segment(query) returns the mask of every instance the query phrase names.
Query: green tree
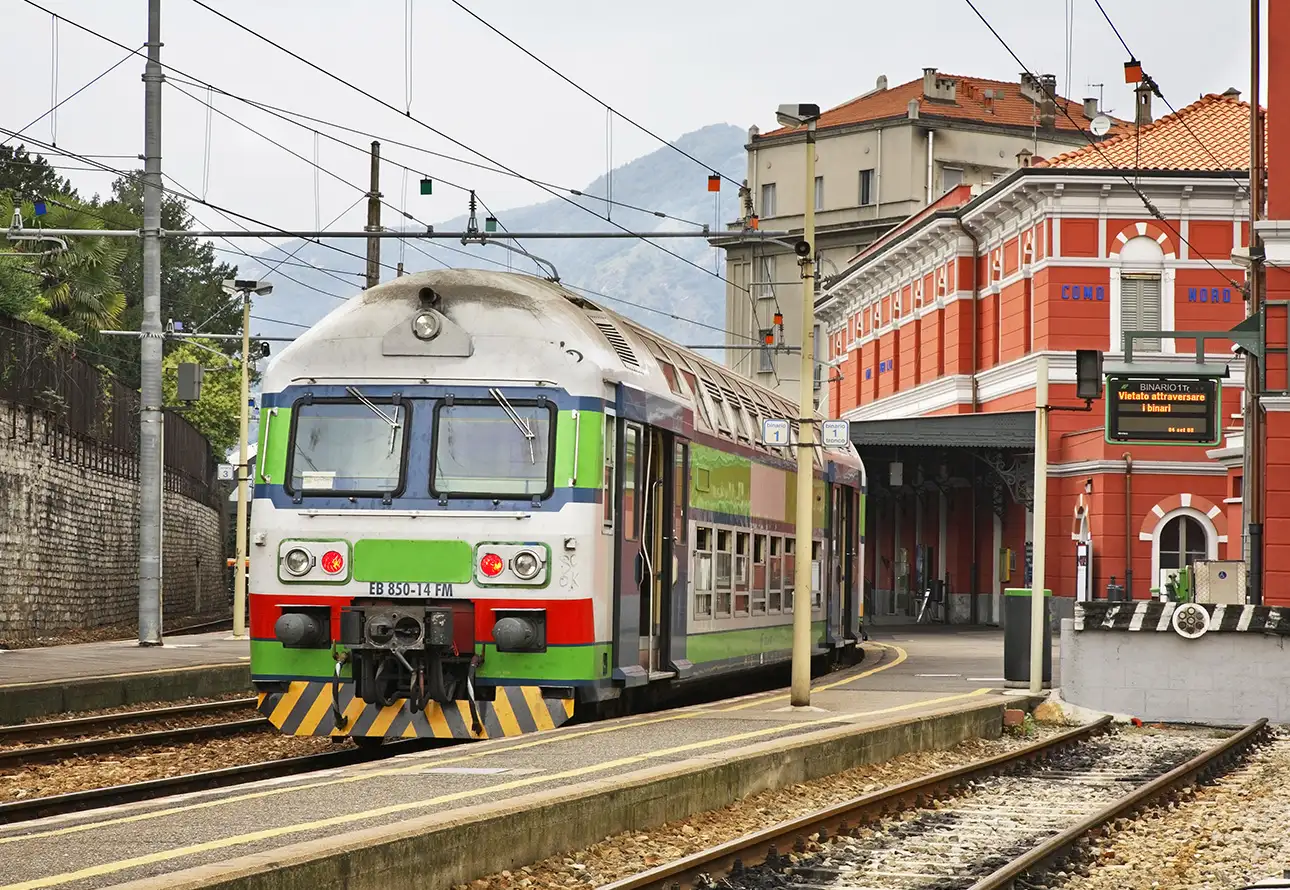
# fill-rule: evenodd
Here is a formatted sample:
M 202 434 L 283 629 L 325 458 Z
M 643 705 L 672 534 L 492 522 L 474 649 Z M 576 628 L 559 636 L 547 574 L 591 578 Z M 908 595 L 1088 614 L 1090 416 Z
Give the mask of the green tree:
M 237 277 L 237 267 L 216 261 L 211 243 L 190 238 L 168 237 L 162 240 L 161 310 L 163 323 L 173 320 L 183 322 L 190 331 L 201 325 L 203 330 L 221 333 L 241 332 L 241 303 L 223 292 L 223 280 Z M 142 245 L 140 239 L 127 239 L 126 254 L 121 264 L 120 275 L 125 295 L 125 307 L 119 319 L 120 328 L 139 331 L 142 318 Z M 142 225 L 143 187 L 139 179 L 121 177 L 113 185 L 112 197 L 98 207 L 98 213 L 119 228 L 138 228 Z M 131 337 L 92 337 L 95 349 L 119 358 L 113 365 L 121 368 L 120 379 L 132 387 L 139 386 L 139 342 Z M 168 230 L 191 229 L 195 223 L 184 200 L 168 194 L 162 201 L 162 228 Z M 237 341 L 217 341 L 211 346 L 231 355 L 241 346 Z M 167 343 L 167 351 L 178 347 Z M 212 365 L 219 360 L 210 355 Z
M 22 261 L 25 269 L 37 276 L 37 286 L 44 305 L 37 308 L 78 333 L 93 332 L 116 325 L 126 301 L 116 274 L 127 251 L 122 239 L 99 237 L 70 237 L 63 239 L 66 248 L 59 248 L 51 242 L 11 242 L 17 252 L 30 254 L 30 258 L 7 257 L 8 262 Z M 92 230 L 104 228 L 104 221 L 91 210 L 70 196 L 50 197 L 46 215 L 40 217 L 42 227 Z M 0 214 L 7 220 L 12 218 L 15 206 L 9 191 L 0 194 Z M 29 203 L 18 206 L 24 220 L 35 220 L 33 205 Z
M 184 416 L 208 439 L 216 455 L 222 455 L 238 444 L 241 376 L 239 362 L 226 357 L 220 351 L 220 342 L 193 338 L 183 342 L 173 348 L 163 360 L 163 392 L 165 405 L 183 409 Z M 201 397 L 196 403 L 180 402 L 176 399 L 178 366 L 182 362 L 197 363 L 208 369 L 202 380 Z
M 23 203 L 61 195 L 75 197 L 75 193 L 69 181 L 57 173 L 42 156 L 30 154 L 23 145 L 13 146 L 0 146 L 0 192 L 8 192 L 12 202 Z M 2 221 L 7 226 L 9 217 Z

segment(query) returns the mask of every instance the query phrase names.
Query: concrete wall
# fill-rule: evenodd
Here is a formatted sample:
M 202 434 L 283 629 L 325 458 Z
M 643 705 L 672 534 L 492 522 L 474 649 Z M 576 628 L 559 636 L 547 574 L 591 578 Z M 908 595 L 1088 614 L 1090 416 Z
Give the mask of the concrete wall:
M 0 417 L 20 419 L 0 430 L 0 635 L 11 640 L 66 629 L 87 628 L 133 621 L 137 617 L 138 575 L 138 482 L 121 471 L 121 460 L 133 468 L 133 458 L 111 460 L 91 443 L 74 442 L 75 449 L 52 448 L 57 436 L 39 411 L 29 413 L 0 401 Z M 165 492 L 163 592 L 164 615 L 180 616 L 215 612 L 230 607 L 219 512 L 173 491 Z
M 1213 631 L 1191 641 L 1172 631 L 1101 629 L 1087 626 L 1078 631 L 1079 618 L 1062 621 L 1060 655 L 1061 696 L 1066 702 L 1090 709 L 1139 717 L 1145 721 L 1226 724 L 1248 723 L 1262 717 L 1278 723 L 1290 722 L 1290 651 L 1286 637 L 1278 633 Z

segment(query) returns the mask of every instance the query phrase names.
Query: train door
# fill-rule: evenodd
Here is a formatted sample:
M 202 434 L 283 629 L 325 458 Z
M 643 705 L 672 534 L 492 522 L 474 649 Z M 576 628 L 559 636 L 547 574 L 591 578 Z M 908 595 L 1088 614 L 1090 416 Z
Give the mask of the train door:
M 645 576 L 642 540 L 642 464 L 644 428 L 641 424 L 620 421 L 617 449 L 617 463 L 620 468 L 616 496 L 618 501 L 616 537 L 617 574 L 614 595 L 615 608 L 614 627 L 614 678 L 631 686 L 648 682 L 647 676 L 638 659 L 638 641 L 645 632 L 639 621 L 641 583 Z
M 659 429 L 644 427 L 642 431 L 640 458 L 640 490 L 642 521 L 640 572 L 638 577 L 640 634 L 638 663 L 652 679 L 663 679 L 673 675 L 666 671 L 669 638 L 670 606 L 676 574 L 674 535 L 675 511 L 675 493 L 673 459 L 673 435 Z
M 841 559 L 839 592 L 842 608 L 842 624 L 844 638 L 856 639 L 859 635 L 860 605 L 859 584 L 860 580 L 857 576 L 859 536 L 861 532 L 858 507 L 858 493 L 849 487 L 839 487 Z

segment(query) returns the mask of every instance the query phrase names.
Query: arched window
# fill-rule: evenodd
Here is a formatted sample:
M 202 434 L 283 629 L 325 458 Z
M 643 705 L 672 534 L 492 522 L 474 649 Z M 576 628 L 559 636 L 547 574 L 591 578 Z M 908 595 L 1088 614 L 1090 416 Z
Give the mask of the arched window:
M 1139 236 L 1126 241 L 1119 253 L 1120 264 L 1118 309 L 1119 325 L 1113 332 L 1117 339 L 1113 344 L 1113 352 L 1122 349 L 1124 331 L 1137 330 L 1164 330 L 1163 266 L 1164 255 L 1160 245 L 1151 237 Z M 1134 351 L 1159 352 L 1161 348 L 1160 340 L 1135 340 Z
M 1176 573 L 1182 568 L 1191 566 L 1195 562 L 1210 558 L 1212 550 L 1209 531 L 1198 519 L 1185 513 L 1179 513 L 1166 521 L 1158 533 L 1158 563 L 1156 576 L 1158 586 L 1163 590 L 1169 575 Z

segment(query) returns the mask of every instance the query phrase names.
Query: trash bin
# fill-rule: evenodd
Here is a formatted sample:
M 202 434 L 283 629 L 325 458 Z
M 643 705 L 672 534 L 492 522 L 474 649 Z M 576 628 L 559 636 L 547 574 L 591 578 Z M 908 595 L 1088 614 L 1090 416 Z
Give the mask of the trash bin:
M 1031 618 L 1032 591 L 1028 588 L 1011 588 L 1005 590 L 1004 607 L 1004 678 L 1006 687 L 1028 687 L 1030 680 Z M 1052 591 L 1047 588 L 1044 592 L 1043 608 L 1042 636 L 1043 644 L 1042 682 L 1045 687 L 1051 687 L 1052 667 L 1052 633 L 1050 619 Z

